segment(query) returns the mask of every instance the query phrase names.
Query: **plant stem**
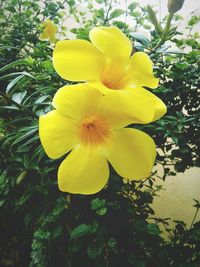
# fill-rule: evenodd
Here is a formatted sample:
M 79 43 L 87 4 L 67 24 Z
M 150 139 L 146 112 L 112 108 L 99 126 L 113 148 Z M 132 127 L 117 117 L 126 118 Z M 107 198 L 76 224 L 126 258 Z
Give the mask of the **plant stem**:
M 200 208 L 198 207 L 197 207 L 195 212 L 194 217 L 191 224 L 189 229 L 191 229 L 195 221 L 198 214 Z
M 112 3 L 112 0 L 110 0 L 110 2 L 108 8 L 106 12 L 106 14 L 103 24 L 104 27 L 105 25 L 108 20 L 109 13 L 111 9 L 112 5 L 111 7 Z M 105 1 L 105 7 L 107 4 L 106 0 Z

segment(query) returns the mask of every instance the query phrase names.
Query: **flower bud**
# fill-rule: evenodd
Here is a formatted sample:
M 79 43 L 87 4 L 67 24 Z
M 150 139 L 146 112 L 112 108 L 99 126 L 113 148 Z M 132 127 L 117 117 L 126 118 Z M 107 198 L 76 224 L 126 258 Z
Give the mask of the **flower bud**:
M 175 13 L 182 8 L 184 1 L 185 0 L 168 0 L 168 4 L 167 5 L 169 13 Z

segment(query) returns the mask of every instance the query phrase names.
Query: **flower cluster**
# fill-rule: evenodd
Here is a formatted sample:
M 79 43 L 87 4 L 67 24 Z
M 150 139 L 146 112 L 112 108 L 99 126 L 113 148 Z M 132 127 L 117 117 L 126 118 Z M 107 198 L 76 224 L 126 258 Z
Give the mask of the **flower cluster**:
M 52 102 L 54 110 L 40 117 L 39 124 L 39 131 L 41 142 L 48 156 L 52 159 L 56 159 L 69 153 L 60 166 L 58 172 L 58 186 L 61 191 L 83 194 L 92 194 L 101 190 L 107 182 L 109 177 L 109 162 L 121 177 L 132 180 L 138 180 L 149 176 L 156 157 L 156 147 L 152 138 L 144 132 L 127 126 L 131 124 L 147 124 L 160 118 L 166 111 L 166 106 L 162 101 L 143 87 L 156 88 L 159 80 L 153 76 L 153 69 L 152 62 L 147 54 L 140 52 L 135 52 L 132 56 L 132 45 L 129 39 L 116 27 L 94 27 L 89 34 L 91 42 L 84 40 L 72 40 L 58 41 L 53 53 L 53 64 L 58 74 L 65 79 L 80 82 L 74 85 L 68 85 L 59 89 L 55 95 Z

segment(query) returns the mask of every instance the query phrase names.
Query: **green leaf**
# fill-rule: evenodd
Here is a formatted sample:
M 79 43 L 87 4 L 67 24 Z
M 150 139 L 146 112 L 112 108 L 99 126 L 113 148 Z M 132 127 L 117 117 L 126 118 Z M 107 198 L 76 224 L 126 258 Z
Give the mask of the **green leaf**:
M 12 97 L 12 98 L 16 103 L 21 104 L 27 93 L 27 91 L 22 91 L 24 92 L 15 93 Z
M 176 67 L 182 70 L 183 70 L 187 69 L 190 65 L 186 62 L 179 62 L 175 64 Z
M 113 25 L 118 27 L 118 28 L 123 30 L 128 28 L 128 24 L 124 23 L 126 22 L 120 21 L 115 21 L 114 20 Z
M 200 16 L 199 16 L 193 15 L 195 16 L 192 16 L 188 22 L 188 25 L 191 26 L 195 25 L 196 24 L 200 21 Z
M 116 18 L 120 16 L 124 13 L 124 11 L 120 9 L 115 9 L 115 10 L 111 12 L 110 17 L 110 19 Z
M 195 199 L 193 199 L 195 203 L 193 206 L 194 207 L 200 209 L 200 201 L 199 201 Z
M 108 246 L 112 248 L 114 248 L 117 244 L 117 240 L 113 238 L 110 238 L 108 242 Z
M 134 10 L 135 9 L 138 7 L 138 3 L 134 2 L 132 3 L 128 6 L 128 8 L 132 13 Z
M 97 214 L 101 216 L 105 215 L 107 211 L 107 208 L 105 207 L 103 208 L 101 208 L 96 211 Z
M 160 34 L 164 31 L 163 30 L 159 22 L 158 21 L 158 20 L 154 11 L 150 5 L 148 5 L 147 8 L 147 13 L 148 11 L 150 21 L 151 21 L 154 26 L 157 33 Z
M 93 243 L 88 246 L 87 252 L 88 256 L 92 259 L 94 259 L 101 255 L 104 248 L 104 244 L 103 242 L 99 244 L 93 244 Z
M 71 239 L 75 239 L 83 236 L 89 233 L 91 229 L 90 225 L 84 224 L 82 224 L 78 226 L 71 231 L 70 235 Z
M 35 104 L 40 104 L 44 102 L 48 97 L 49 99 L 49 95 L 44 95 L 40 97 L 35 101 Z
M 96 198 L 92 200 L 91 203 L 91 209 L 94 210 L 104 207 L 106 203 L 106 200 L 104 199 Z
M 24 77 L 25 76 L 27 76 L 31 78 L 35 79 L 35 77 L 28 73 L 24 71 L 22 72 L 16 72 L 7 74 L 0 77 L 0 80 L 4 80 L 9 79 L 14 77 L 12 76 L 20 75 Z
M 30 65 L 30 63 L 25 60 L 18 60 L 13 62 L 12 62 L 6 65 L 0 69 L 0 73 L 12 68 L 16 66 L 23 65 Z
M 104 19 L 104 9 L 102 8 L 97 10 L 96 11 L 96 17 L 102 19 Z
M 38 131 L 38 127 L 34 127 L 36 126 L 32 127 L 26 127 L 28 128 L 26 133 L 25 131 L 25 134 L 22 135 L 13 142 L 11 148 L 14 144 L 15 145 L 23 141 L 23 143 L 25 139 L 29 137 L 30 139 L 30 136 L 34 134 Z
M 23 171 L 17 178 L 16 180 L 16 184 L 20 184 L 25 177 L 26 177 L 27 173 L 27 171 Z
M 130 37 L 131 36 L 138 41 L 144 45 L 147 46 L 150 44 L 150 40 L 148 38 L 141 34 L 134 32 L 136 33 L 130 33 Z
M 147 227 L 148 232 L 152 235 L 159 235 L 161 232 L 158 225 L 156 224 L 148 224 Z

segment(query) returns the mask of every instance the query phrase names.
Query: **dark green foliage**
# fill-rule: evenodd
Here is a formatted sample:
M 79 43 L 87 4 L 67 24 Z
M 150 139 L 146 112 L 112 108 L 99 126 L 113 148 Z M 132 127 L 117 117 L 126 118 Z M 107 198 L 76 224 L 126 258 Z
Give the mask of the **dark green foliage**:
M 43 7 L 39 6 L 40 0 L 5 0 L 0 2 L 0 29 L 1 35 L 0 54 L 1 58 L 0 65 L 0 146 L 1 150 L 0 159 L 0 227 L 1 231 L 0 242 L 0 267 L 24 267 L 28 266 L 47 267 L 130 267 L 200 267 L 200 222 L 195 223 L 200 207 L 198 200 L 194 200 L 194 218 L 191 218 L 191 226 L 189 230 L 183 222 L 175 221 L 175 227 L 171 227 L 171 219 L 155 218 L 151 206 L 154 197 L 162 188 L 154 183 L 156 179 L 164 179 L 169 175 L 176 175 L 176 172 L 182 172 L 191 167 L 200 165 L 199 153 L 200 147 L 199 99 L 200 47 L 196 37 L 190 33 L 187 38 L 177 38 L 180 34 L 171 24 L 172 16 L 160 25 L 156 19 L 153 9 L 143 8 L 133 2 L 123 12 L 119 6 L 110 4 L 103 0 L 96 1 L 99 6 L 98 11 L 92 3 L 87 4 L 93 15 L 90 21 L 77 11 L 78 1 L 43 1 Z M 81 26 L 71 30 L 77 38 L 88 39 L 88 32 L 95 25 L 116 25 L 126 33 L 135 44 L 135 50 L 147 50 L 155 63 L 157 75 L 160 79 L 160 85 L 154 92 L 169 106 L 167 115 L 155 123 L 143 126 L 135 125 L 152 135 L 159 149 L 156 164 L 163 167 L 163 178 L 154 172 L 147 181 L 123 183 L 122 179 L 111 169 L 111 176 L 107 188 L 92 196 L 71 195 L 60 192 L 57 187 L 57 169 L 62 159 L 52 160 L 47 157 L 40 143 L 38 133 L 38 117 L 50 110 L 52 97 L 62 85 L 68 83 L 60 78 L 54 70 L 51 59 L 52 49 L 48 42 L 39 41 L 40 23 L 49 17 L 57 23 L 62 20 L 61 10 L 67 6 L 70 14 L 74 14 L 76 21 L 81 21 Z M 151 40 L 136 31 L 139 26 L 151 30 Z M 179 50 L 171 51 L 164 45 L 168 39 L 175 43 Z M 195 16 L 190 19 L 188 25 L 192 28 L 200 19 Z M 135 28 L 127 23 L 128 16 L 135 20 Z M 169 235 L 168 240 L 162 237 L 163 228 Z M 182 48 L 190 48 L 190 52 L 185 54 Z

